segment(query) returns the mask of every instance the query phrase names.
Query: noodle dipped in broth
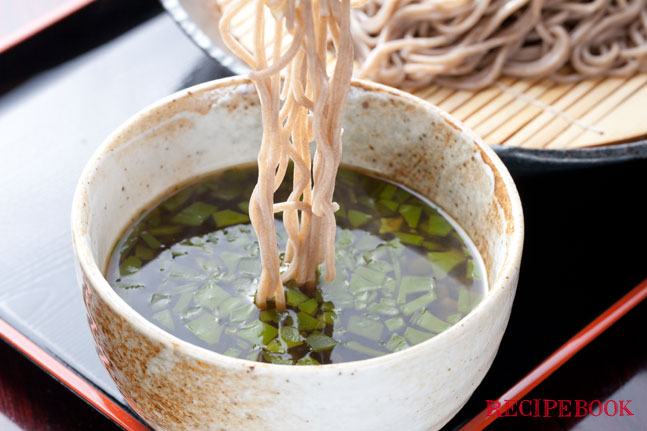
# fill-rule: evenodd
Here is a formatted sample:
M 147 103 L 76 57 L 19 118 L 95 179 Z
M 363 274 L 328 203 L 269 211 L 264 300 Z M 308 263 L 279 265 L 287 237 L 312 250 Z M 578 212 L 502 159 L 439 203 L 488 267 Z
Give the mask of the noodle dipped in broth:
M 335 232 L 334 212 L 339 208 L 332 201 L 335 177 L 341 158 L 341 128 L 352 72 L 353 50 L 350 33 L 350 0 L 257 0 L 255 4 L 254 48 L 253 52 L 244 47 L 230 32 L 231 21 L 249 1 L 238 0 L 225 11 L 220 21 L 220 32 L 226 45 L 253 69 L 250 78 L 255 84 L 261 103 L 263 126 L 263 136 L 258 159 L 259 172 L 257 185 L 250 200 L 250 218 L 259 239 L 262 265 L 263 269 L 256 299 L 257 306 L 266 308 L 268 298 L 274 298 L 278 309 L 285 310 L 283 283 L 294 279 L 298 285 L 314 287 L 316 266 L 326 262 L 326 278 L 329 282 L 335 278 L 334 244 Z M 279 254 L 273 220 L 273 212 L 282 212 L 288 237 L 285 259 L 291 265 L 282 275 L 279 270 Z M 289 161 L 294 162 L 293 189 L 286 202 L 274 204 L 273 194 L 283 181 Z M 265 16 L 268 7 L 275 22 L 271 57 L 266 54 Z M 337 61 L 331 77 L 326 72 L 328 38 L 332 39 Z M 289 34 L 292 39 L 287 49 L 282 48 L 283 36 Z M 316 150 L 312 161 L 309 144 L 313 139 L 316 143 Z
M 639 71 L 647 71 L 647 0 L 604 0 L 586 1 L 530 0 L 373 0 L 360 10 L 354 10 L 352 27 L 356 56 L 361 65 L 359 76 L 402 88 L 422 88 L 432 83 L 464 90 L 476 90 L 489 86 L 501 75 L 531 79 L 547 77 L 559 82 L 572 82 L 592 77 L 613 76 L 627 76 Z

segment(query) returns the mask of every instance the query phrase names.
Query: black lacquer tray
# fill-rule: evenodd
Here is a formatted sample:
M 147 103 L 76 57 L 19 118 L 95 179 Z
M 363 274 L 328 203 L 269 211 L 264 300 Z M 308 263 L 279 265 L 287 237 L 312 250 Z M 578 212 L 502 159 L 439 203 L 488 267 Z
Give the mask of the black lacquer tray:
M 0 336 L 126 429 L 142 429 L 102 366 L 94 348 L 74 270 L 69 217 L 74 186 L 87 160 L 104 138 L 131 115 L 161 97 L 191 85 L 226 75 L 228 71 L 198 49 L 154 2 L 97 1 L 80 13 L 0 56 L 0 228 L 2 235 L 0 262 Z M 444 429 L 455 430 L 486 407 L 486 400 L 494 400 L 647 275 L 647 223 L 643 208 L 647 169 L 645 157 L 620 158 L 619 163 L 587 163 L 585 169 L 517 170 L 515 159 L 500 153 L 512 171 L 522 199 L 526 220 L 526 237 L 520 280 L 510 322 L 493 366 L 468 403 Z M 631 398 L 635 417 L 533 418 L 500 418 L 487 429 L 530 429 L 643 430 L 647 408 L 647 349 L 643 334 L 647 323 L 647 305 L 642 303 L 527 396 L 531 398 L 602 400 Z

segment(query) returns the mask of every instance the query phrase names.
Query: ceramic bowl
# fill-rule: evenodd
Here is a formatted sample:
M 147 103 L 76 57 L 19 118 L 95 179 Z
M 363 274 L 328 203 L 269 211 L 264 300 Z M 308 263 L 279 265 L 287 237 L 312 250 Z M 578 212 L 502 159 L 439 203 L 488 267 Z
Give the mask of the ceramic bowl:
M 439 109 L 416 97 L 384 86 L 362 81 L 353 82 L 344 122 L 343 163 L 379 173 L 423 194 L 446 210 L 471 237 L 483 257 L 488 273 L 489 290 L 483 301 L 461 321 L 436 337 L 399 352 L 366 360 L 328 365 L 299 367 L 260 363 L 228 357 L 178 339 L 146 320 L 122 300 L 102 276 L 117 238 L 142 210 L 178 186 L 226 167 L 255 161 L 261 137 L 261 115 L 254 87 L 242 77 L 209 82 L 171 95 L 134 116 L 109 137 L 88 162 L 77 187 L 72 210 L 73 239 L 80 282 L 90 325 L 103 363 L 129 405 L 155 429 L 172 431 L 229 430 L 395 430 L 421 431 L 440 428 L 463 406 L 491 366 L 508 321 L 516 289 L 523 238 L 523 217 L 519 198 L 511 177 L 495 154 L 475 135 Z

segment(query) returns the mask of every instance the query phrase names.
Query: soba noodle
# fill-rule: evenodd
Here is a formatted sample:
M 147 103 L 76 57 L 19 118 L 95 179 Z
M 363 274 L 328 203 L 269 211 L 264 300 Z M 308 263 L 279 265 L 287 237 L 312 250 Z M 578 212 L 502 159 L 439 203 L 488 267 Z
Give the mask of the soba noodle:
M 356 56 L 361 66 L 359 76 L 402 88 L 420 88 L 433 82 L 458 89 L 474 90 L 489 86 L 501 74 L 521 78 L 550 77 L 560 82 L 578 80 L 589 77 L 626 75 L 639 71 L 647 71 L 647 0 L 394 0 L 373 0 L 361 9 L 352 12 L 352 27 Z
M 335 279 L 334 241 L 335 237 L 335 212 L 339 206 L 333 202 L 334 181 L 341 157 L 341 126 L 352 73 L 353 49 L 350 33 L 350 0 L 255 0 L 253 49 L 249 50 L 231 34 L 232 20 L 251 0 L 237 0 L 228 5 L 220 20 L 220 35 L 230 49 L 248 64 L 253 71 L 249 75 L 257 90 L 261 102 L 263 134 L 258 160 L 259 177 L 250 202 L 250 219 L 259 239 L 262 272 L 256 296 L 256 304 L 263 309 L 267 306 L 267 300 L 273 297 L 278 309 L 285 310 L 283 283 L 294 279 L 297 284 L 312 287 L 316 281 L 316 269 L 319 264 L 325 263 L 327 281 Z M 284 260 L 290 266 L 282 274 L 274 224 L 275 212 L 283 212 L 283 220 L 289 237 Z M 290 160 L 294 163 L 293 189 L 286 203 L 274 203 L 272 196 L 283 180 Z M 274 33 L 270 56 L 266 52 L 266 7 L 274 21 Z M 326 72 L 326 57 L 331 39 L 337 60 L 331 77 Z M 284 35 L 292 39 L 286 49 L 282 47 Z M 314 140 L 317 144 L 311 161 L 310 144 Z

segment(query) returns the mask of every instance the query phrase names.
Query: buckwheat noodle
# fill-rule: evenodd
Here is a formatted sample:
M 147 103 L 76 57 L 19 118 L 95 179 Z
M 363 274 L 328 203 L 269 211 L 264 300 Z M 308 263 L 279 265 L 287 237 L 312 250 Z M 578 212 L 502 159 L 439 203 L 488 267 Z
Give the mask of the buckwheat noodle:
M 352 13 L 352 26 L 356 57 L 361 65 L 359 76 L 402 88 L 419 88 L 433 83 L 464 90 L 476 90 L 490 85 L 501 75 L 523 78 L 551 77 L 559 82 L 572 82 L 588 77 L 629 75 L 638 71 L 647 71 L 647 0 L 593 0 L 589 1 L 565 0 L 374 0 Z
M 297 284 L 314 287 L 317 265 L 325 263 L 327 281 L 335 278 L 334 240 L 335 236 L 335 211 L 340 207 L 332 201 L 336 173 L 341 159 L 342 120 L 349 90 L 353 63 L 353 47 L 350 31 L 350 7 L 366 3 L 347 0 L 255 0 L 253 49 L 246 48 L 231 32 L 232 20 L 251 0 L 236 0 L 226 5 L 219 23 L 220 33 L 226 45 L 253 70 L 249 76 L 256 88 L 261 103 L 263 134 L 258 160 L 259 175 L 249 205 L 250 219 L 259 239 L 262 271 L 256 296 L 256 305 L 266 308 L 268 299 L 274 298 L 277 309 L 285 310 L 283 283 L 294 279 Z M 284 260 L 290 266 L 281 274 L 273 215 L 281 211 L 288 238 Z M 274 203 L 274 193 L 283 180 L 290 160 L 294 163 L 293 188 L 286 202 Z M 274 22 L 270 54 L 266 50 L 266 11 Z M 326 71 L 326 56 L 330 48 L 329 39 L 337 59 L 331 76 Z M 314 140 L 317 144 L 311 161 L 310 144 Z M 284 37 L 290 41 L 283 47 Z

